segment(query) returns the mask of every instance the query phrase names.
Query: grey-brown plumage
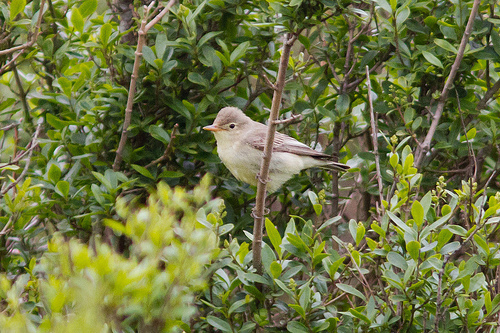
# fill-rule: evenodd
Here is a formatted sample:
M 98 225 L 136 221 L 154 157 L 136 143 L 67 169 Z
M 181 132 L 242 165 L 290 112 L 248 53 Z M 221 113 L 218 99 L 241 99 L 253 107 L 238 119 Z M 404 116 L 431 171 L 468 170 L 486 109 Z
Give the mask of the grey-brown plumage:
M 227 107 L 220 110 L 213 124 L 203 128 L 213 132 L 217 141 L 218 153 L 222 161 L 236 178 L 252 185 L 257 185 L 256 175 L 260 170 L 267 131 L 267 126 L 252 120 L 239 109 L 234 107 Z M 313 167 L 319 167 L 342 171 L 349 169 L 347 165 L 333 161 L 331 156 L 314 150 L 293 138 L 284 134 L 276 132 L 274 142 L 269 174 L 268 190 L 272 192 L 276 190 L 291 177 L 302 170 Z

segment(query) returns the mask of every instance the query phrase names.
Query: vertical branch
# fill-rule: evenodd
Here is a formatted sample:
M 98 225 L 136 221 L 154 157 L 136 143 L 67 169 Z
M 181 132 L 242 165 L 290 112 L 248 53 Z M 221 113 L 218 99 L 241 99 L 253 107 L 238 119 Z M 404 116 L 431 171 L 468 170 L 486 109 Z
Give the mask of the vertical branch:
M 376 170 L 380 201 L 382 212 L 384 211 L 383 200 L 383 186 L 380 165 L 380 160 L 378 148 L 378 138 L 377 140 L 378 129 L 374 114 L 372 97 L 371 96 L 371 84 L 369 75 L 369 68 L 370 67 L 366 66 L 366 76 L 368 91 L 367 96 L 368 94 L 368 103 L 370 114 L 370 119 L 371 125 L 373 146 L 375 158 Z
M 136 90 L 136 84 L 138 76 L 142 53 L 142 49 L 145 43 L 147 31 L 157 23 L 168 12 L 175 2 L 175 0 L 170 0 L 166 7 L 147 24 L 147 21 L 149 13 L 156 1 L 152 1 L 146 9 L 146 12 L 141 22 L 141 23 L 135 56 L 133 70 L 130 83 L 126 109 L 121 136 L 113 166 L 113 171 L 118 171 L 123 157 L 123 153 L 128 137 L 128 128 L 131 122 L 133 106 L 133 102 Z
M 475 16 L 476 16 L 481 0 L 474 0 L 473 6 L 458 50 L 457 55 L 453 64 L 449 75 L 442 90 L 432 122 L 428 132 L 421 146 L 417 147 L 415 162 L 414 164 L 416 168 L 420 167 L 423 161 L 425 154 L 429 151 L 431 142 L 438 125 L 444 109 L 448 95 L 464 55 L 465 49 L 472 31 Z
M 339 180 L 338 171 L 334 170 L 331 172 L 332 176 L 332 195 L 331 202 L 332 212 L 332 216 L 336 216 L 339 215 Z M 340 135 L 341 129 L 341 121 L 334 122 L 332 149 L 333 147 L 332 161 L 338 162 L 338 158 L 341 145 Z
M 297 37 L 294 35 L 286 34 L 284 40 L 283 47 L 281 55 L 279 68 L 274 92 L 270 114 L 263 159 L 258 177 L 257 189 L 256 204 L 253 214 L 254 218 L 253 245 L 253 264 L 256 269 L 258 274 L 262 274 L 263 270 L 262 265 L 261 251 L 262 247 L 262 239 L 266 193 L 266 189 L 269 173 L 269 168 L 271 160 L 276 127 L 276 120 L 278 119 L 282 93 L 285 84 L 285 80 L 291 48 Z

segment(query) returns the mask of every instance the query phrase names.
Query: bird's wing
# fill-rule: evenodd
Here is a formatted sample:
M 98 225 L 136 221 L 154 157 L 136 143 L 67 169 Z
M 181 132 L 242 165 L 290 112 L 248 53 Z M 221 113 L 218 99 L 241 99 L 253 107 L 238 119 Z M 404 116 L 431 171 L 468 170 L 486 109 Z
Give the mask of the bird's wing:
M 273 152 L 286 152 L 299 155 L 302 155 L 320 158 L 329 158 L 330 156 L 314 150 L 308 146 L 287 135 L 277 132 L 275 134 L 273 149 Z M 266 133 L 267 127 L 265 126 L 259 128 L 255 131 L 247 135 L 247 142 L 253 147 L 262 151 L 264 150 Z

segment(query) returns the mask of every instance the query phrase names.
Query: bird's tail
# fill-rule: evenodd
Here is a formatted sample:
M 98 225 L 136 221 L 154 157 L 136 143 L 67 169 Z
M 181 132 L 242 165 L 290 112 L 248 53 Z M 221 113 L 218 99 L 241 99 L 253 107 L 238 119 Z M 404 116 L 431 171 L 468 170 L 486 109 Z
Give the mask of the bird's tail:
M 323 166 L 324 168 L 332 170 L 345 172 L 346 171 L 351 168 L 347 165 L 342 163 L 332 161 L 328 161 L 328 163 Z

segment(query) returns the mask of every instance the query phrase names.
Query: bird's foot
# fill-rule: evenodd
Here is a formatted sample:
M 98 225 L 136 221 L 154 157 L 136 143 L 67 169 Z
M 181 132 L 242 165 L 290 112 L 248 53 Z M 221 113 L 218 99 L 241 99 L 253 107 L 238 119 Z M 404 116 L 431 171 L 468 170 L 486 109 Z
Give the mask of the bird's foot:
M 265 207 L 264 208 L 263 216 L 260 216 L 255 213 L 256 208 L 255 207 L 252 209 L 251 216 L 251 217 L 255 219 L 255 218 L 262 219 L 262 218 L 270 213 L 270 209 Z
M 256 176 L 256 178 L 260 183 L 265 184 L 266 184 L 272 180 L 268 177 L 268 178 L 264 180 L 260 175 L 260 173 L 257 173 Z

